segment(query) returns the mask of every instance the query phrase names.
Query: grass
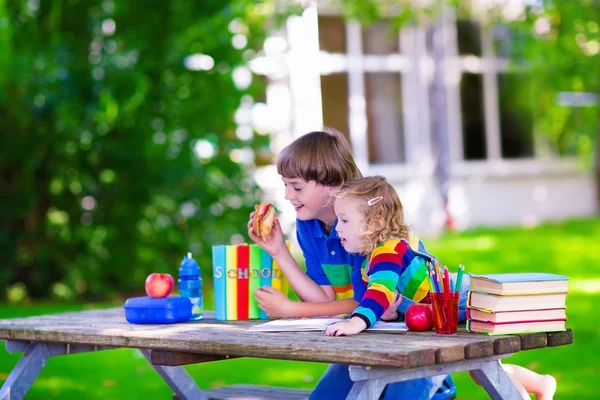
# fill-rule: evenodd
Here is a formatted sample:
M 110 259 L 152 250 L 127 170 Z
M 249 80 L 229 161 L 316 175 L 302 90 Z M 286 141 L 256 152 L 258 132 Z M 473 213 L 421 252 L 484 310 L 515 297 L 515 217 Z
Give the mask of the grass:
M 557 399 L 592 399 L 597 397 L 595 385 L 600 364 L 593 355 L 600 353 L 600 333 L 590 316 L 594 305 L 600 304 L 600 218 L 544 225 L 531 229 L 510 228 L 504 229 L 479 229 L 466 232 L 450 234 L 438 239 L 425 241 L 427 248 L 451 267 L 463 262 L 472 273 L 498 272 L 543 271 L 568 275 L 571 279 L 567 302 L 568 326 L 574 330 L 574 344 L 550 349 L 542 349 L 517 353 L 503 362 L 522 365 L 541 373 L 550 373 L 558 379 Z M 110 398 L 169 398 L 171 391 L 137 350 L 122 349 L 94 353 L 73 355 L 51 359 L 28 393 L 28 399 L 69 398 L 103 399 Z M 248 383 L 307 388 L 312 388 L 326 368 L 324 364 L 254 359 L 239 359 L 189 366 L 185 367 L 202 389 L 237 383 Z M 115 306 L 121 304 L 68 304 L 43 303 L 32 305 L 0 305 L 0 318 L 20 317 L 92 308 Z M 466 373 L 453 374 L 458 391 L 458 399 L 488 399 L 486 393 L 478 386 L 474 384 Z M 0 382 L 4 381 L 21 354 L 6 354 L 0 344 Z

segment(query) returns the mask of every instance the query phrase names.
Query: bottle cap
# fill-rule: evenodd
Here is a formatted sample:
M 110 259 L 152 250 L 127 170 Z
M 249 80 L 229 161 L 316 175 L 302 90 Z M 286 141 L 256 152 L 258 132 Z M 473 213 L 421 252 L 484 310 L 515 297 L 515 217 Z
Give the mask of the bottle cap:
M 179 270 L 179 276 L 192 277 L 198 277 L 200 274 L 200 268 L 196 261 L 192 257 L 191 252 L 188 252 L 187 256 L 184 257 L 181 263 Z

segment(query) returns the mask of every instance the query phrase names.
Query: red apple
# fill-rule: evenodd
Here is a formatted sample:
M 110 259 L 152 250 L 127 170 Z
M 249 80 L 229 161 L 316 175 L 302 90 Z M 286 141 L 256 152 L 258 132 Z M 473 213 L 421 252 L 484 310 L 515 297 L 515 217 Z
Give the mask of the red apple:
M 405 321 L 407 326 L 409 330 L 416 331 L 429 331 L 434 327 L 432 311 L 430 304 L 415 303 L 410 305 L 407 309 L 405 316 Z
M 152 273 L 146 278 L 145 284 L 145 288 L 146 292 L 150 297 L 157 298 L 162 298 L 168 296 L 171 292 L 173 288 L 174 284 L 173 278 L 170 274 Z

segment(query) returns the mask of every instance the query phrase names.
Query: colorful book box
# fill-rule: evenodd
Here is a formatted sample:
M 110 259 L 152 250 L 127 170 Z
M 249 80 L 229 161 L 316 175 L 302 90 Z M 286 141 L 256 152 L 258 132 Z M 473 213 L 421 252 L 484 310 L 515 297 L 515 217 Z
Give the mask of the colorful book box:
M 267 315 L 259 308 L 254 295 L 255 290 L 261 287 L 270 286 L 281 291 L 287 297 L 289 285 L 276 262 L 274 262 L 271 256 L 259 246 L 255 244 L 243 245 L 216 245 L 212 247 L 213 278 L 215 313 L 216 320 L 233 320 L 268 319 Z

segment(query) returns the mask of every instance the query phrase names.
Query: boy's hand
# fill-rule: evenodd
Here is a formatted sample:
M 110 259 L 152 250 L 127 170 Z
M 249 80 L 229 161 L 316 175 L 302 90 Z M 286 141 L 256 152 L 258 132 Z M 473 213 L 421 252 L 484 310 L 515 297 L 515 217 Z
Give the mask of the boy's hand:
M 253 230 L 253 223 L 255 211 L 249 215 L 248 228 L 248 234 L 252 240 L 265 250 L 273 257 L 275 257 L 283 251 L 288 251 L 284 236 L 279 222 L 277 217 L 275 216 L 271 234 L 263 240 L 263 238 L 255 234 Z
M 358 317 L 353 317 L 348 321 L 340 322 L 327 326 L 325 333 L 328 336 L 335 336 L 354 335 L 359 333 L 366 329 L 367 327 L 366 323 L 362 319 Z
M 264 311 L 269 317 L 276 318 L 285 318 L 296 317 L 293 313 L 294 304 L 295 302 L 286 297 L 282 292 L 271 287 L 262 287 L 255 290 L 254 294 L 260 309 Z
M 398 306 L 399 306 L 402 299 L 402 295 L 397 293 L 396 294 L 396 299 L 381 316 L 380 319 L 386 321 L 394 321 L 398 319 L 399 315 L 397 311 Z

